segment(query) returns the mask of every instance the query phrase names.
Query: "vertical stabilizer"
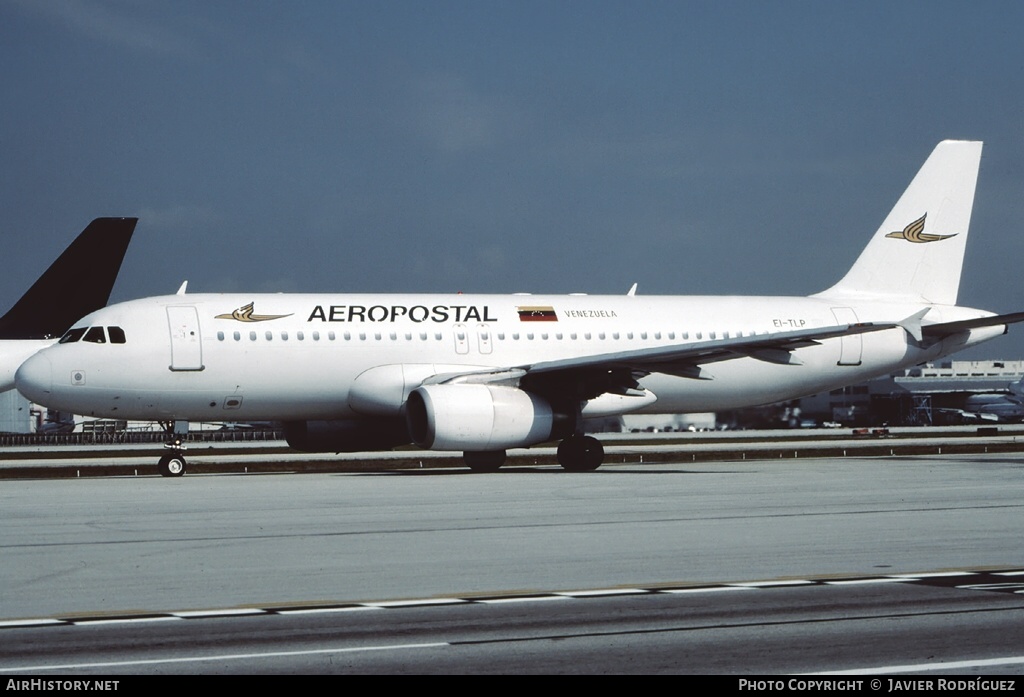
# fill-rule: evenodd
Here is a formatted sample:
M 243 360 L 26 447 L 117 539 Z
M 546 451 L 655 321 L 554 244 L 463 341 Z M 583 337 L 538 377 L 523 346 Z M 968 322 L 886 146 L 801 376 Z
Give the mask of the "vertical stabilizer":
M 43 339 L 59 337 L 77 320 L 106 305 L 138 218 L 100 218 L 93 221 L 57 259 L 6 314 L 0 318 L 0 339 L 7 340 Z
M 956 304 L 982 148 L 982 142 L 946 140 L 938 144 L 846 276 L 834 286 L 817 295 L 829 298 L 877 298 L 950 305 Z

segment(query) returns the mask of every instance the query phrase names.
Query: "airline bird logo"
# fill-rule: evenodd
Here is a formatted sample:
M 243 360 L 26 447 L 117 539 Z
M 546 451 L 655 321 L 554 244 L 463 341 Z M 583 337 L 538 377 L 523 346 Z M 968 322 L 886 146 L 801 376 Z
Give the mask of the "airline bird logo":
M 254 302 L 235 310 L 229 314 L 221 314 L 214 317 L 217 319 L 231 319 L 243 322 L 260 322 L 278 319 L 291 316 L 291 313 L 286 315 L 257 315 L 253 314 L 254 308 Z
M 950 238 L 957 235 L 956 233 L 947 235 L 933 234 L 924 232 L 925 224 L 927 212 L 922 217 L 906 226 L 902 231 L 896 231 L 888 233 L 885 237 L 889 238 L 902 239 L 914 243 L 925 243 L 938 241 Z

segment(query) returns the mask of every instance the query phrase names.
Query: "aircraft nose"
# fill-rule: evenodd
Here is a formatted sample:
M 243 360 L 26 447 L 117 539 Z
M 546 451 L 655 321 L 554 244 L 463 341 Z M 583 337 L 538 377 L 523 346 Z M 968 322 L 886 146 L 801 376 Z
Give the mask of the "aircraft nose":
M 52 377 L 53 371 L 51 361 L 47 356 L 36 354 L 24 362 L 17 371 L 15 377 L 16 387 L 22 395 L 31 400 L 45 403 L 47 396 L 51 393 L 53 381 Z

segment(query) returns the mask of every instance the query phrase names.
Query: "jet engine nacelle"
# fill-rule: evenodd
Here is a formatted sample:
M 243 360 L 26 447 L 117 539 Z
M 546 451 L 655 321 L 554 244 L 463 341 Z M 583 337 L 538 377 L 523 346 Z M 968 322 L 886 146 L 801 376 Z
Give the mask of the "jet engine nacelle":
M 437 450 L 489 451 L 533 445 L 559 436 L 567 431 L 571 433 L 571 418 L 555 411 L 547 401 L 533 394 L 514 387 L 480 384 L 443 384 L 421 386 L 410 393 L 406 406 L 406 413 L 409 432 L 414 442 L 421 447 Z
M 411 443 L 404 421 L 400 419 L 370 419 L 366 420 L 321 420 L 284 422 L 285 437 L 290 447 L 305 452 L 350 452 L 387 450 L 399 445 Z

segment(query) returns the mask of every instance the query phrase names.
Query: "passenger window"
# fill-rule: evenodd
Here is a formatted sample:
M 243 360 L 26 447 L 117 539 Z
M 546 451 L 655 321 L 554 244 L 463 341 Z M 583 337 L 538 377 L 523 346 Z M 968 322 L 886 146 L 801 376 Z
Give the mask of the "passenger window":
M 86 332 L 88 328 L 84 327 L 70 329 L 59 341 L 60 344 L 69 343 L 73 343 L 79 341 Z
M 82 340 L 88 342 L 97 343 L 101 344 L 106 342 L 106 337 L 102 327 L 97 326 L 89 329 Z
M 110 342 L 114 344 L 126 344 L 126 336 L 122 328 L 115 326 L 107 327 Z

